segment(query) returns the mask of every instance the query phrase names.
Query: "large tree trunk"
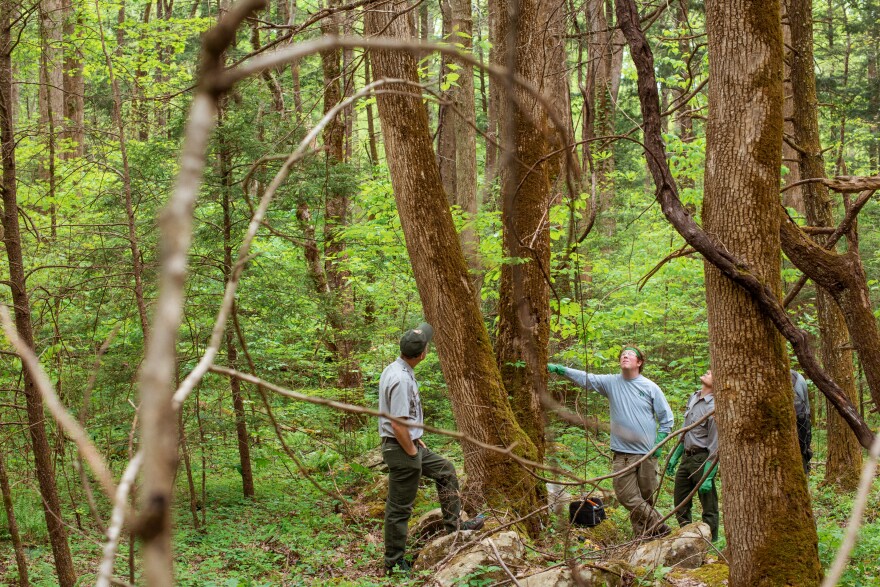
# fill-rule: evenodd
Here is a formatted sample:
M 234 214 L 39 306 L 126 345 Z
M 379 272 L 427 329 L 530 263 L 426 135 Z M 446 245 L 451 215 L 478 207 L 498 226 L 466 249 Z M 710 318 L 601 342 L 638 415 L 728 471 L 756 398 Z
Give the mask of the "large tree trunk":
M 587 11 L 590 34 L 589 64 L 590 68 L 586 81 L 585 108 L 583 123 L 584 139 L 589 140 L 598 137 L 607 137 L 615 134 L 616 103 L 622 69 L 622 39 L 619 30 L 611 26 L 612 7 L 604 0 L 588 0 Z M 601 212 L 609 209 L 613 202 L 614 192 L 613 174 L 615 167 L 612 140 L 606 140 L 588 144 L 584 151 L 593 153 L 596 184 L 597 210 Z M 616 229 L 614 215 L 600 215 L 600 225 L 605 235 L 613 235 Z M 590 164 L 585 160 L 585 169 Z
M 474 225 L 479 206 L 476 186 L 477 178 L 474 83 L 473 67 L 453 58 L 451 61 L 459 66 L 457 85 L 451 94 L 458 111 L 452 120 L 454 124 L 455 158 L 455 188 L 453 193 L 448 194 L 451 201 L 458 205 L 468 218 L 468 222 L 460 234 L 462 248 L 470 270 L 476 296 L 479 300 L 482 278 L 482 266 L 479 251 L 478 235 Z M 473 23 L 470 0 L 450 0 L 452 23 L 452 37 L 464 53 L 470 54 L 472 50 Z
M 784 339 L 749 294 L 707 262 L 705 269 L 710 345 L 716 388 L 716 413 L 720 435 L 720 468 L 724 473 L 725 524 L 730 548 L 730 586 L 817 585 L 820 577 L 816 531 L 796 437 L 793 398 Z M 711 78 L 707 135 L 706 191 L 703 207 L 704 227 L 726 250 L 746 262 L 756 276 L 779 294 L 781 263 L 778 208 L 782 131 L 782 44 L 779 2 L 757 2 L 750 0 L 715 0 L 706 4 L 706 14 Z M 761 516 L 754 516 L 755 504 L 760 504 Z
M 818 105 L 813 58 L 812 0 L 785 0 L 791 37 L 790 70 L 792 90 L 792 121 L 794 141 L 798 147 L 798 166 L 801 178 L 825 178 L 825 167 L 821 149 L 818 122 Z M 821 351 L 824 367 L 855 404 L 859 400 L 855 381 L 852 352 L 849 345 L 849 335 L 844 316 L 828 292 L 817 286 L 817 306 L 821 339 Z M 825 483 L 835 483 L 844 489 L 853 490 L 858 484 L 862 462 L 861 448 L 855 436 L 846 424 L 833 409 L 829 409 L 827 422 L 828 438 L 828 454 L 825 472 Z M 836 227 L 832 212 L 832 203 L 827 187 L 820 183 L 808 183 L 800 187 L 808 222 L 811 226 Z M 816 236 L 820 243 L 824 237 Z
M 534 96 L 507 84 L 501 96 L 502 144 L 502 216 L 505 257 L 523 258 L 526 263 L 507 263 L 502 266 L 497 351 L 498 364 L 518 422 L 534 443 L 541 459 L 544 453 L 544 416 L 540 394 L 547 391 L 547 347 L 549 339 L 549 290 L 547 282 L 550 249 L 547 217 L 550 195 L 548 172 L 552 162 L 544 158 L 549 149 L 545 136 L 547 116 Z M 548 63 L 544 57 L 542 27 L 549 13 L 542 13 L 541 3 L 528 0 L 519 3 L 520 14 L 514 24 L 506 17 L 501 26 L 502 54 L 506 54 L 506 65 L 535 86 L 541 88 Z M 502 0 L 502 14 L 508 14 L 507 2 Z
M 9 267 L 9 281 L 14 309 L 17 334 L 26 346 L 35 349 L 29 298 L 27 293 L 18 216 L 14 126 L 12 96 L 12 73 L 11 52 L 13 48 L 11 25 L 12 15 L 17 6 L 10 0 L 4 0 L 0 6 L 0 152 L 2 156 L 3 235 Z M 29 429 L 34 454 L 35 468 L 45 517 L 55 562 L 58 584 L 64 587 L 71 587 L 77 582 L 56 486 L 51 453 L 46 433 L 43 403 L 29 370 L 24 369 L 23 374 Z
M 390 172 L 399 214 L 426 318 L 436 326 L 435 340 L 458 426 L 468 436 L 493 445 L 507 447 L 515 445 L 515 453 L 532 459 L 538 455 L 535 446 L 517 423 L 509 404 L 500 374 L 495 363 L 487 332 L 467 273 L 467 269 L 442 186 L 431 140 L 426 109 L 419 94 L 410 97 L 383 93 L 376 98 L 384 134 Z M 526 515 L 539 509 L 535 479 L 506 456 L 467 445 L 464 451 L 469 493 L 483 497 L 491 506 L 512 508 L 516 515 Z M 366 14 L 367 32 L 372 35 L 380 33 L 402 39 L 412 38 L 414 27 L 405 11 L 410 5 L 406 2 L 396 2 Z M 417 64 L 411 52 L 373 51 L 376 78 L 393 78 L 417 81 Z M 526 522 L 531 532 L 537 533 L 539 525 L 533 517 Z M 413 93 L 412 87 L 402 85 L 397 91 Z
M 328 180 L 324 214 L 324 269 L 330 294 L 327 300 L 327 310 L 334 337 L 337 366 L 337 383 L 340 388 L 358 388 L 361 383 L 360 371 L 355 358 L 356 341 L 351 333 L 354 320 L 354 308 L 351 289 L 347 284 L 349 273 L 343 269 L 341 263 L 345 257 L 345 249 L 341 233 L 348 221 L 349 205 L 348 194 L 341 188 L 334 187 L 337 182 Z M 342 100 L 340 60 L 342 52 L 336 48 L 321 53 L 324 87 L 324 98 L 323 109 L 326 114 Z M 325 126 L 323 135 L 326 148 L 326 162 L 328 176 L 338 172 L 334 169 L 344 161 L 345 123 L 341 116 L 337 116 Z M 338 12 L 324 20 L 321 31 L 326 35 L 339 35 Z
M 678 196 L 676 183 L 665 157 L 665 147 L 662 139 L 660 103 L 652 53 L 644 33 L 638 24 L 638 13 L 633 0 L 618 0 L 617 7 L 618 21 L 630 48 L 630 52 L 637 70 L 639 99 L 643 118 L 642 124 L 647 163 L 657 190 L 657 197 L 664 215 L 684 239 L 730 279 L 746 290 L 792 346 L 804 371 L 834 405 L 856 434 L 862 447 L 870 448 L 875 436 L 849 398 L 820 366 L 809 345 L 807 333 L 794 324 L 778 297 L 778 285 L 772 286 L 764 283 L 749 268 L 748 264 L 722 246 L 697 224 Z M 838 258 L 806 238 L 793 222 L 783 222 L 783 243 L 787 238 L 806 248 L 820 250 L 814 257 L 831 256 Z M 871 195 L 868 191 L 859 198 L 862 203 Z M 827 270 L 833 263 L 821 267 Z M 825 275 L 820 270 L 817 278 Z

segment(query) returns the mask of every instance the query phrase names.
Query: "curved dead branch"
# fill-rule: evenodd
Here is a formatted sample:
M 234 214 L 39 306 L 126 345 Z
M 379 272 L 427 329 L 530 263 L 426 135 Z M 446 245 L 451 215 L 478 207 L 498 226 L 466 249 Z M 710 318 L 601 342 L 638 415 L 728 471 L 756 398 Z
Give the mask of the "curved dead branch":
M 644 33 L 640 28 L 637 8 L 633 0 L 618 0 L 616 4 L 617 18 L 628 44 L 638 75 L 638 91 L 643 121 L 646 159 L 657 189 L 656 195 L 664 215 L 686 242 L 700 253 L 726 276 L 749 293 L 762 311 L 791 344 L 804 370 L 853 430 L 861 445 L 869 449 L 874 435 L 845 393 L 821 367 L 810 346 L 807 333 L 794 324 L 772 289 L 758 278 L 746 264 L 717 243 L 696 223 L 679 199 L 676 184 L 665 158 L 665 149 L 661 132 L 660 103 L 653 63 L 653 56 Z

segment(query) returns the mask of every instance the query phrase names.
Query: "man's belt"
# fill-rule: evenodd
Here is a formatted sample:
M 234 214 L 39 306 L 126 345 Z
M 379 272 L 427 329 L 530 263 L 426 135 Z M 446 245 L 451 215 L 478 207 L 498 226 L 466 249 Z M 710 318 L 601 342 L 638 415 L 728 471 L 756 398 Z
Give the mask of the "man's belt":
M 395 444 L 399 445 L 400 444 L 398 440 L 396 438 L 392 437 L 382 437 L 382 442 L 383 444 L 388 443 Z
M 685 455 L 690 456 L 701 453 L 709 453 L 708 448 L 698 447 L 693 447 L 695 448 L 685 449 Z

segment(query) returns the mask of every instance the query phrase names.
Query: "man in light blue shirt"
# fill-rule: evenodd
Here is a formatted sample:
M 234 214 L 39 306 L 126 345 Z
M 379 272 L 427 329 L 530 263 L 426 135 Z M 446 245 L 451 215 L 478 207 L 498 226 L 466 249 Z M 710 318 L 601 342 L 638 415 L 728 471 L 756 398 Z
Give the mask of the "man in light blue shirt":
M 665 535 L 671 530 L 660 521 L 662 517 L 653 507 L 654 495 L 659 485 L 658 468 L 659 450 L 653 448 L 672 431 L 673 413 L 663 393 L 655 383 L 640 374 L 646 357 L 636 346 L 625 346 L 619 354 L 620 374 L 597 375 L 555 364 L 548 365 L 549 371 L 564 376 L 578 385 L 609 398 L 611 429 L 611 448 L 613 452 L 613 485 L 618 501 L 630 511 L 630 518 L 635 535 Z M 652 455 L 632 469 L 621 474 L 616 474 L 653 451 Z

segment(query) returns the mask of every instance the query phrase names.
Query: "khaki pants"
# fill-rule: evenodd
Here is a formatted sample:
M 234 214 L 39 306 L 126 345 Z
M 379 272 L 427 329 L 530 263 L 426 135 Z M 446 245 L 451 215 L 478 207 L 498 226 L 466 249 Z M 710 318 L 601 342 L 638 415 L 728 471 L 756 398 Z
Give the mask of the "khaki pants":
M 654 495 L 659 485 L 658 468 L 658 459 L 653 457 L 645 460 L 637 467 L 619 476 L 613 477 L 613 487 L 618 500 L 630 513 L 630 519 L 635 536 L 640 536 L 657 524 L 662 517 L 653 507 Z M 643 457 L 643 455 L 614 452 L 612 471 L 616 473 Z

